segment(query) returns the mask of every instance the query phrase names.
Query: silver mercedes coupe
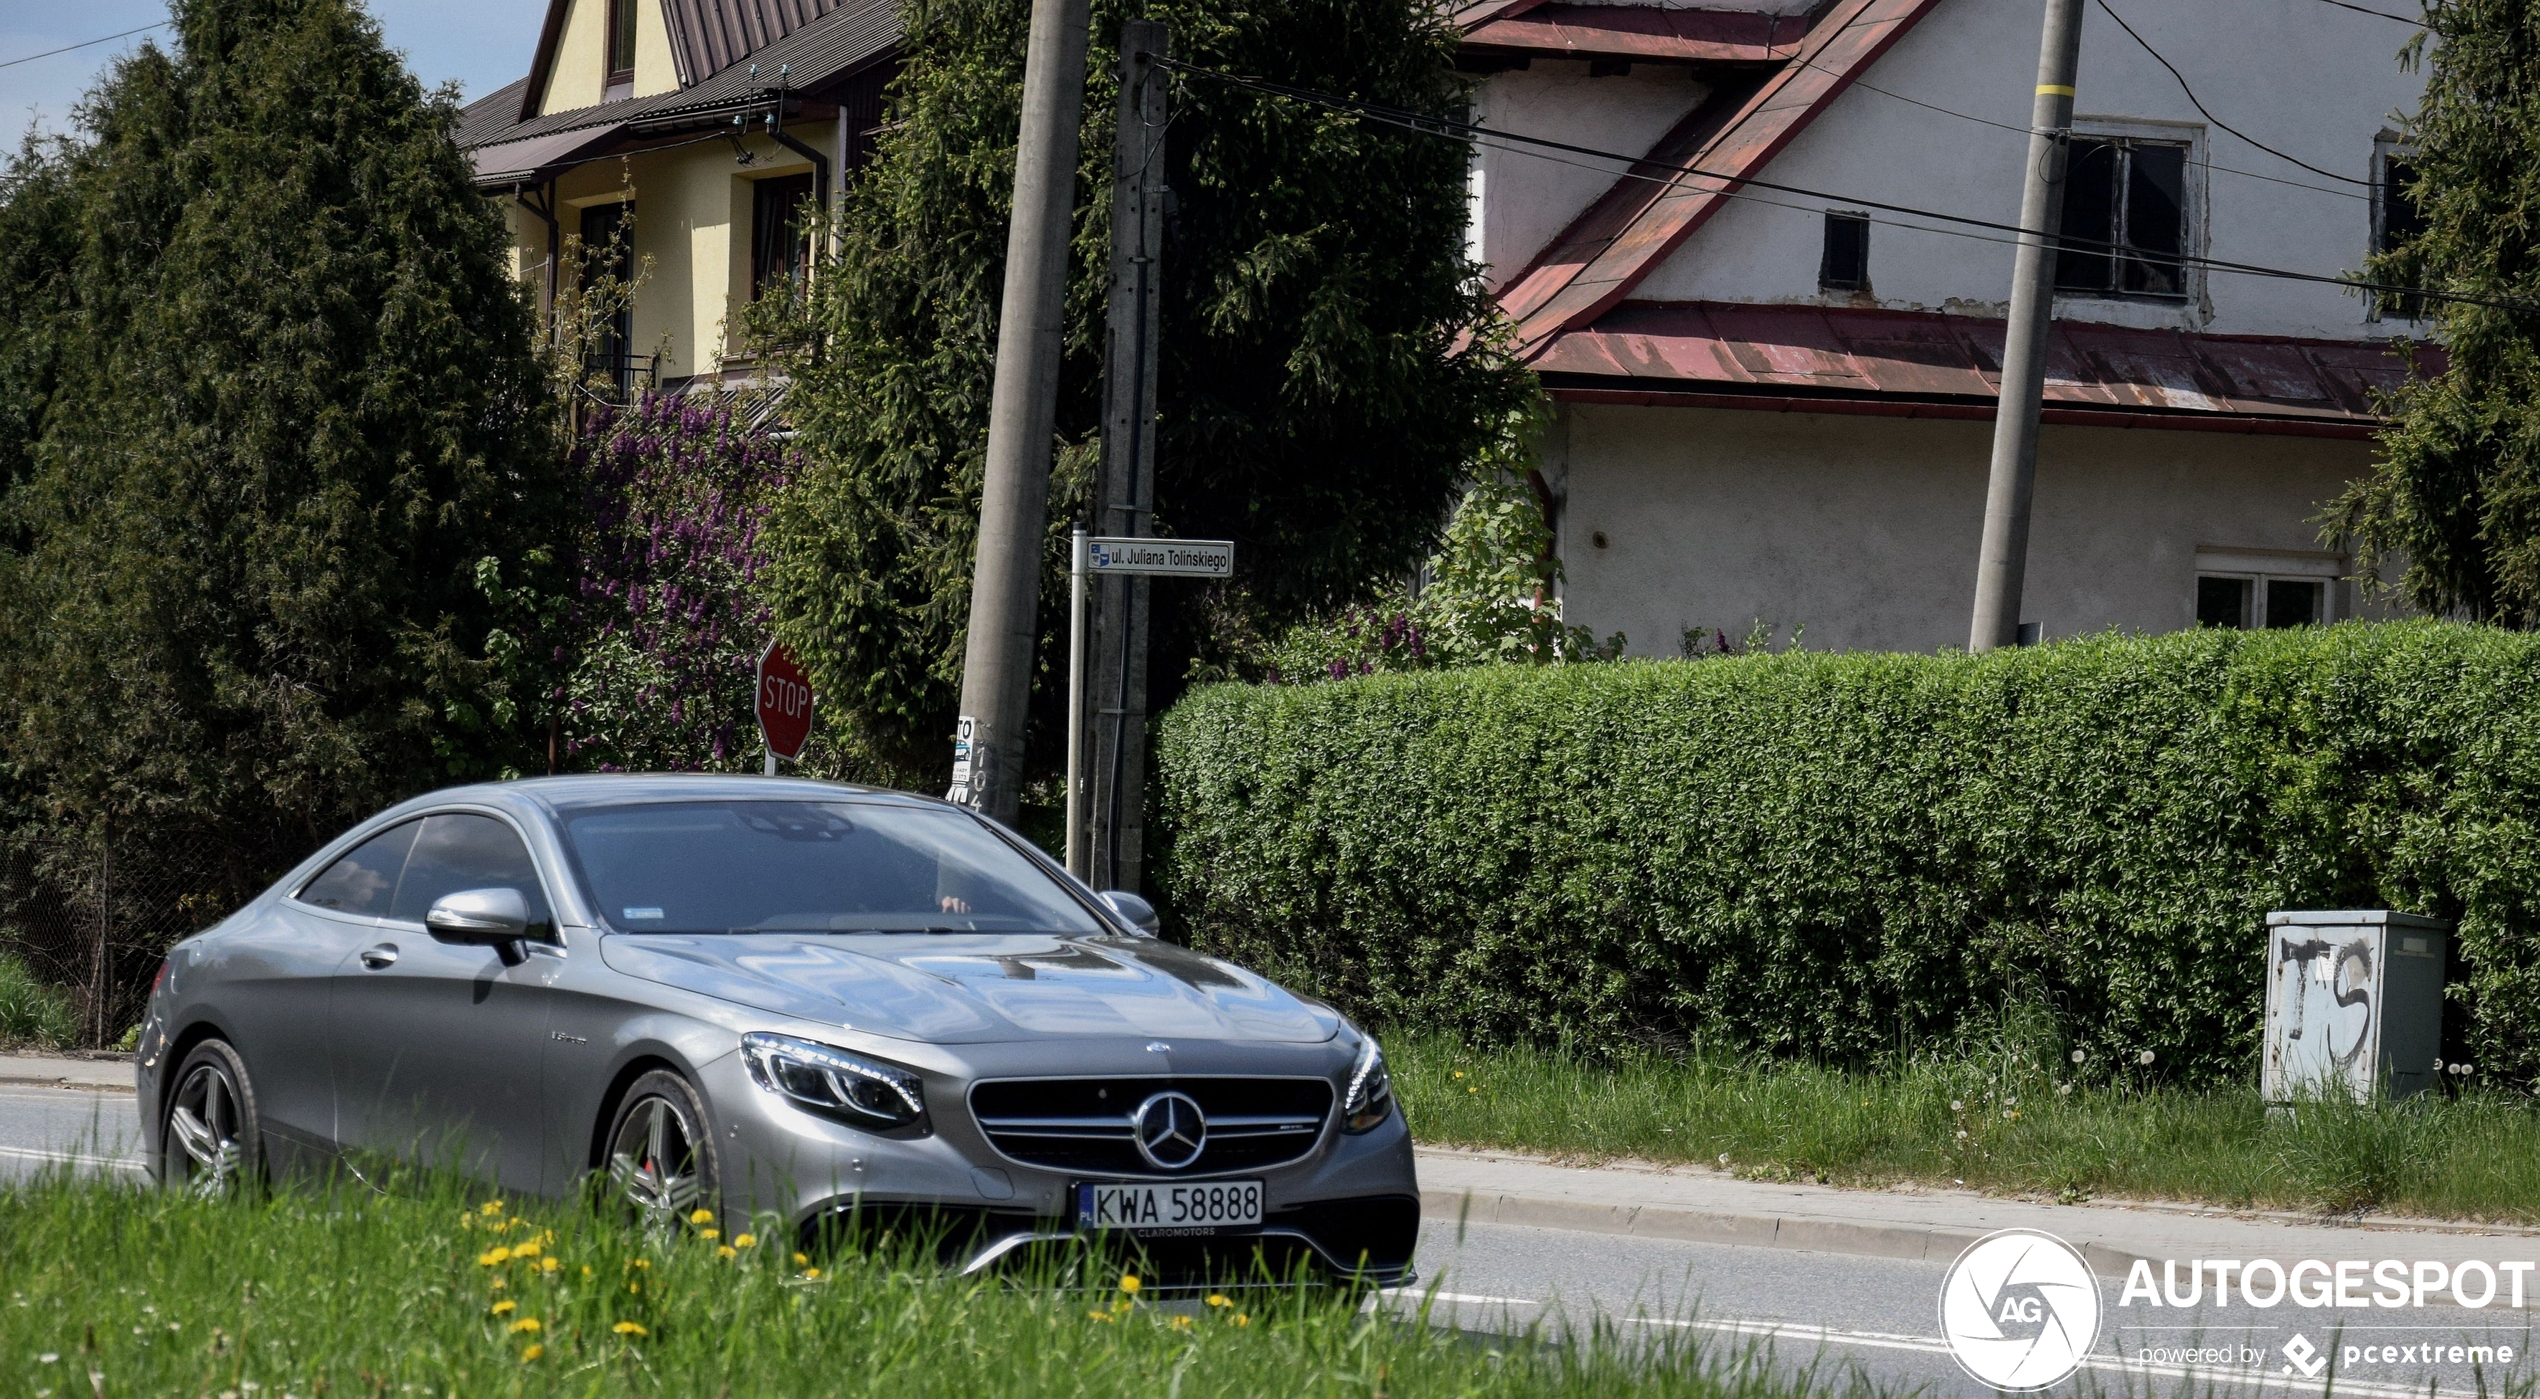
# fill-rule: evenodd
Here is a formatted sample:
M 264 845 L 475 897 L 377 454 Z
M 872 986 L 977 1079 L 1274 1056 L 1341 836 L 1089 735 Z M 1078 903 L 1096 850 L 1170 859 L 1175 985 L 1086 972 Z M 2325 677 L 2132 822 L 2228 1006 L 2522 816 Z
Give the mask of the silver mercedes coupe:
M 1411 1143 L 1376 1041 L 1326 1005 L 1153 935 L 1154 912 L 1135 895 L 1095 893 L 1012 832 L 956 806 L 906 794 L 785 778 L 620 774 L 449 788 L 393 807 L 336 839 L 231 917 L 171 950 L 150 996 L 136 1067 L 147 1149 L 164 1182 L 210 1192 L 274 1171 L 384 1158 L 459 1168 L 510 1191 L 565 1196 L 596 1173 L 631 1210 L 663 1220 L 705 1209 L 736 1223 L 777 1214 L 808 1242 L 837 1227 L 912 1214 L 940 1222 L 952 1263 L 977 1270 L 1036 1242 L 1127 1238 L 1168 1267 L 1311 1269 L 1387 1286 L 1410 1278 L 1419 1207 Z

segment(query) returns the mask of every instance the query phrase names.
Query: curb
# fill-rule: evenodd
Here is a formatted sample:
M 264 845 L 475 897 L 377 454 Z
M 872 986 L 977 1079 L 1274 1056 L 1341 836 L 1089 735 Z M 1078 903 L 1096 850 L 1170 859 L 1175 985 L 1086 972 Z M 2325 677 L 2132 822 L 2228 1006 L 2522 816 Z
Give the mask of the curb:
M 120 1093 L 128 1095 L 136 1093 L 136 1086 L 130 1081 L 98 1081 L 73 1078 L 61 1075 L 37 1075 L 0 1069 L 0 1086 L 56 1088 L 83 1091 Z
M 1946 1263 L 1989 1232 L 1903 1224 L 1882 1224 L 1644 1206 L 1602 1205 L 1566 1200 L 1426 1188 L 1420 1194 L 1425 1219 L 1467 1221 L 1690 1242 L 1720 1243 Z M 2096 1273 L 2122 1278 L 2142 1256 L 2095 1243 L 2075 1245 Z

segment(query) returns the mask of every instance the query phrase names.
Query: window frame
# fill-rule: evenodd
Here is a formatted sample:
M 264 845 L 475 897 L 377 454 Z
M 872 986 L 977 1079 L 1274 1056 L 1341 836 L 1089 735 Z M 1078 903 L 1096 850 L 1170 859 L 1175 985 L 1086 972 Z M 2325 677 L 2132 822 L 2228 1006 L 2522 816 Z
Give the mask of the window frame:
M 2270 630 L 2267 618 L 2267 585 L 2277 582 L 2313 584 L 2319 588 L 2320 606 L 2310 625 L 2327 625 L 2350 618 L 2353 609 L 2344 597 L 2342 585 L 2349 568 L 2343 555 L 2299 551 L 2203 546 L 2196 550 L 2189 598 L 2191 627 L 2204 625 L 2194 619 L 2194 579 L 2227 578 L 2248 582 L 2250 591 L 2245 631 Z
M 2205 126 L 2199 123 L 2102 116 L 2076 116 L 2070 134 L 2075 141 L 2114 143 L 2119 146 L 2157 145 L 2183 148 L 2180 255 L 2184 259 L 2200 258 L 2207 254 L 2209 193 Z M 2193 307 L 2205 303 L 2206 271 L 2193 261 L 2182 261 L 2179 268 L 2180 292 L 2165 293 L 2055 286 L 2052 293 L 2058 301 L 2115 303 L 2151 307 Z M 2119 246 L 2129 246 L 2124 218 L 2127 165 L 2121 165 L 2118 181 L 2119 202 L 2112 216 L 2112 231 Z M 2114 262 L 2118 256 L 2112 248 L 2108 254 Z
M 1872 221 L 1864 211 L 1827 208 L 1823 213 L 1821 228 L 1821 250 L 1818 284 L 1819 291 L 1851 295 L 1869 293 L 1872 289 L 1869 267 Z M 1834 276 L 1835 228 L 1838 222 L 1858 225 L 1859 276 L 1854 280 Z
M 778 270 L 770 267 L 766 255 L 781 234 L 762 227 L 769 206 L 782 196 L 773 193 L 778 186 L 799 189 L 788 224 L 801 217 L 802 206 L 812 204 L 817 197 L 817 184 L 813 171 L 803 170 L 768 175 L 751 181 L 752 217 L 750 235 L 750 301 L 755 302 L 763 296 L 768 283 Z M 813 239 L 807 226 L 790 230 L 796 252 L 794 275 L 798 294 L 804 287 L 813 264 Z
M 2411 165 L 2421 156 L 2416 144 L 2397 134 L 2386 131 L 2376 137 L 2371 170 L 2370 229 L 2369 250 L 2373 255 L 2389 251 L 2389 208 L 2397 189 L 2390 171 L 2394 165 Z M 2367 292 L 2367 319 L 2371 321 L 2396 320 L 2414 323 L 2427 319 L 2427 308 L 2422 298 L 2389 296 Z
M 541 947 L 562 951 L 566 907 L 554 897 L 558 883 L 522 823 L 501 808 L 472 804 L 455 804 L 404 814 L 363 828 L 331 852 L 285 897 L 296 910 L 362 926 L 428 932 L 425 923 L 376 915 L 352 914 L 305 901 L 301 896 L 338 863 L 362 845 L 397 826 L 422 823 L 440 815 L 465 815 L 489 816 L 508 825 L 528 855 L 550 917 L 545 936 L 531 934 L 525 941 Z
M 618 100 L 632 95 L 640 36 L 640 0 L 608 0 L 603 37 L 604 101 Z M 625 39 L 625 66 L 618 66 L 620 31 Z

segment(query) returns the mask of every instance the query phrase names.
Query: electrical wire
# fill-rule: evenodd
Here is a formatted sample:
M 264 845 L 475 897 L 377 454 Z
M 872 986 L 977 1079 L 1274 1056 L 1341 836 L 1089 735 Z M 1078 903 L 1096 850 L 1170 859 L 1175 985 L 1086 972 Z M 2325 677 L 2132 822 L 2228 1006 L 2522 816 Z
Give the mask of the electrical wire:
M 2327 4 L 2358 13 L 2386 19 L 2415 28 L 2427 28 L 2423 18 L 2412 18 L 2352 3 L 2348 0 L 2321 0 Z
M 2255 148 L 2316 174 L 2343 182 L 2370 187 L 2373 181 L 2361 180 L 2316 166 L 2261 142 L 2223 121 L 2206 108 L 2175 65 L 2152 46 L 2103 0 L 2095 0 L 2100 9 L 2176 79 L 2192 105 L 2215 127 L 2231 134 Z
M 162 21 L 116 34 L 10 60 L 0 61 L 0 68 L 6 68 L 113 41 L 167 26 L 174 21 Z
M 2084 249 L 2170 265 L 2195 266 L 2208 270 L 2519 311 L 2540 312 L 2540 301 L 2420 288 L 2206 257 L 2193 254 L 2149 254 L 2121 243 L 2056 235 L 2014 224 L 1859 197 L 1680 164 L 1514 133 L 1491 131 L 1453 119 L 1209 69 L 1163 57 L 1156 62 L 1170 70 L 1342 113 L 1419 134 L 1476 145 L 1487 139 L 1623 164 L 1626 175 L 1672 186 L 1681 175 L 1723 182 L 1723 188 L 1699 192 L 1734 197 L 1743 186 L 2010 235 L 2051 242 L 2059 247 Z M 1667 172 L 1666 178 L 1640 175 L 1643 168 Z

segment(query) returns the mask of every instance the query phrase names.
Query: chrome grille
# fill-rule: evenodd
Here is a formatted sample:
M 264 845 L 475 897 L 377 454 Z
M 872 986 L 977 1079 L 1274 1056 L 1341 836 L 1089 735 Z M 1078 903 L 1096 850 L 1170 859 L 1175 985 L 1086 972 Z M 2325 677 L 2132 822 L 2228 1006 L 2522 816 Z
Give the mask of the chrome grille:
M 1173 1175 L 1210 1174 L 1280 1165 L 1305 1155 L 1317 1141 L 1332 1107 L 1333 1088 L 1322 1078 L 1154 1077 L 1132 1078 L 1005 1079 L 976 1083 L 969 1094 L 973 1116 L 996 1149 L 1011 1159 L 1033 1165 L 1088 1174 L 1150 1176 L 1161 1174 L 1140 1155 L 1134 1142 L 1131 1114 L 1153 1094 L 1176 1090 L 1197 1102 L 1208 1120 L 1205 1147 L 1194 1163 Z

